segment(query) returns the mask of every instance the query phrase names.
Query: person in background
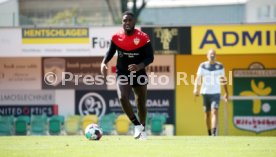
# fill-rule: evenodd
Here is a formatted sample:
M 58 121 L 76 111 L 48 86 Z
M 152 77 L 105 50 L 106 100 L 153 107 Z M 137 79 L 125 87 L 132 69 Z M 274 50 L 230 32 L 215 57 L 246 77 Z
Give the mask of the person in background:
M 199 92 L 198 87 L 201 79 L 202 77 L 202 83 L 200 93 L 203 97 L 203 104 L 205 113 L 205 117 L 208 133 L 209 136 L 213 135 L 214 136 L 218 135 L 217 134 L 218 118 L 218 113 L 221 91 L 221 85 L 223 84 L 225 92 L 224 99 L 227 103 L 228 99 L 228 94 L 227 83 L 224 72 L 224 68 L 222 64 L 216 61 L 216 54 L 215 50 L 211 49 L 207 52 L 207 57 L 208 61 L 206 61 L 200 64 L 198 68 L 196 80 L 195 81 L 193 94 L 196 96 L 199 96 Z

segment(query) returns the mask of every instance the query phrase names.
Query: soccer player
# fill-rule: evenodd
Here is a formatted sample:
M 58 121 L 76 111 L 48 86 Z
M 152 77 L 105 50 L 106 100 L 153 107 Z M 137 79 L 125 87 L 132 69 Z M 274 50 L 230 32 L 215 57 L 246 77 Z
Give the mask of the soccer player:
M 203 97 L 203 103 L 205 114 L 205 118 L 208 131 L 208 135 L 211 136 L 211 135 L 215 136 L 217 135 L 218 117 L 218 111 L 221 92 L 221 84 L 223 84 L 225 92 L 224 99 L 227 103 L 228 99 L 228 91 L 226 83 L 227 83 L 226 80 L 224 72 L 224 68 L 222 64 L 216 61 L 216 54 L 215 50 L 211 49 L 210 49 L 207 54 L 208 61 L 206 61 L 200 64 L 198 68 L 197 75 L 195 82 L 194 88 L 194 92 L 193 92 L 195 96 L 199 96 L 198 86 L 199 86 L 200 79 L 202 78 L 202 84 L 201 88 L 200 93 Z
M 136 20 L 132 12 L 127 11 L 123 14 L 122 21 L 123 30 L 120 31 L 113 35 L 110 47 L 103 60 L 101 64 L 101 73 L 103 74 L 105 69 L 107 69 L 107 63 L 111 60 L 117 50 L 118 55 L 117 60 L 116 69 L 117 77 L 116 75 L 117 91 L 118 97 L 124 111 L 128 117 L 135 126 L 134 131 L 134 139 L 148 139 L 145 130 L 145 124 L 147 113 L 146 105 L 147 93 L 147 83 L 148 79 L 146 74 L 145 67 L 152 63 L 154 59 L 152 46 L 148 35 L 145 33 L 135 28 Z M 137 104 L 139 120 L 136 117 L 129 101 L 131 90 L 133 90 L 136 104 Z

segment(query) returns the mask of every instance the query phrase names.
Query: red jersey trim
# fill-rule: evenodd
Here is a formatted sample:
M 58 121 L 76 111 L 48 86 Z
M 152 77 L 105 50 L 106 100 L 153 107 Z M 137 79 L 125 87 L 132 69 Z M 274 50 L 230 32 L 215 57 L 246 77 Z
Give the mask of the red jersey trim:
M 150 42 L 149 36 L 145 33 L 137 29 L 135 29 L 134 32 L 134 34 L 130 36 L 126 35 L 123 30 L 118 32 L 112 36 L 112 42 L 120 48 L 127 51 L 131 51 L 140 48 L 149 42 Z

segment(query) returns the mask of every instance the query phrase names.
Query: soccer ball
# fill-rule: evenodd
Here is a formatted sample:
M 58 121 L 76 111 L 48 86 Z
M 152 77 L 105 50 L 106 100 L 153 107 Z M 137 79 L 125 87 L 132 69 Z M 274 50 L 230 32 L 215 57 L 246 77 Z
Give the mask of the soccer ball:
M 102 129 L 96 124 L 90 124 L 86 127 L 85 132 L 85 137 L 89 140 L 100 140 L 101 136 L 102 138 L 103 133 Z

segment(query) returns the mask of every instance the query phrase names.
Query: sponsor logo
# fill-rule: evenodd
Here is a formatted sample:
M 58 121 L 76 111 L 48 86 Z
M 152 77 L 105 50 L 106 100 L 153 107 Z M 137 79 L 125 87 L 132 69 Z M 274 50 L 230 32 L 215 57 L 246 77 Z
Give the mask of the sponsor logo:
M 88 104 L 92 104 L 91 102 L 95 101 L 94 102 L 94 108 L 95 108 L 99 110 L 99 115 L 111 113 L 120 114 L 124 114 L 120 101 L 117 94 L 116 90 L 101 90 L 96 92 L 92 91 L 83 90 L 79 91 L 77 90 L 75 94 L 75 100 L 76 104 L 75 109 L 75 113 L 78 114 L 83 115 L 84 110 L 85 111 L 93 105 L 89 105 L 90 107 L 84 107 L 84 102 L 87 98 L 88 100 Z M 169 124 L 173 124 L 175 123 L 174 119 L 175 111 L 174 94 L 174 90 L 149 90 L 148 93 L 148 97 L 146 103 L 149 118 L 151 114 L 162 114 L 167 115 L 167 119 L 168 118 L 166 122 Z M 134 112 L 137 112 L 137 104 L 135 101 L 134 95 L 130 94 L 129 100 L 130 104 L 133 109 Z M 103 105 L 105 109 L 104 110 L 100 107 Z M 92 96 L 95 100 L 90 100 L 91 98 Z M 91 114 L 95 114 L 95 110 L 94 112 L 90 112 Z
M 134 37 L 134 44 L 137 45 L 140 43 L 140 39 L 136 37 L 135 39 Z
M 23 28 L 22 31 L 22 43 L 25 44 L 70 44 L 74 43 L 75 44 L 88 44 L 89 42 L 89 29 L 87 28 Z
M 92 40 L 92 46 L 93 50 L 95 48 L 105 49 L 108 49 L 110 45 L 110 41 L 105 39 L 106 38 L 93 37 Z M 122 41 L 120 39 L 117 40 Z
M 79 102 L 78 107 L 80 115 L 96 114 L 98 117 L 102 117 L 105 113 L 106 109 L 106 104 L 104 99 L 100 94 L 91 92 L 92 93 L 88 93 L 83 96 L 82 97 Z
M 178 35 L 178 29 L 176 28 L 156 28 L 154 29 L 154 33 L 155 33 L 157 38 L 159 38 L 161 43 L 162 43 L 162 46 L 163 50 L 170 50 L 171 48 L 170 49 L 170 44 L 173 38 L 174 37 Z
M 58 113 L 58 105 L 1 105 L 0 108 L 0 115 L 4 116 L 5 115 L 12 115 L 16 116 L 25 115 L 31 116 L 29 115 L 39 115 L 44 114 L 48 116 L 57 115 Z
M 234 90 L 234 95 L 242 97 L 253 97 L 252 99 L 240 100 L 234 100 L 233 105 L 233 122 L 236 127 L 243 130 L 252 131 L 257 133 L 270 130 L 276 129 L 276 99 L 269 98 L 276 94 L 276 85 L 275 81 L 276 77 L 276 69 L 265 69 L 263 65 L 259 63 L 254 63 L 250 65 L 249 69 L 237 69 L 233 71 L 234 83 L 233 92 Z M 258 97 L 264 97 L 259 99 Z
M 232 26 L 196 26 L 192 27 L 192 52 L 195 54 L 205 54 L 210 48 L 214 48 L 220 50 L 219 53 L 226 54 L 234 54 L 239 53 L 237 54 L 268 53 L 275 53 L 276 47 L 276 40 L 275 25 L 234 25 Z

